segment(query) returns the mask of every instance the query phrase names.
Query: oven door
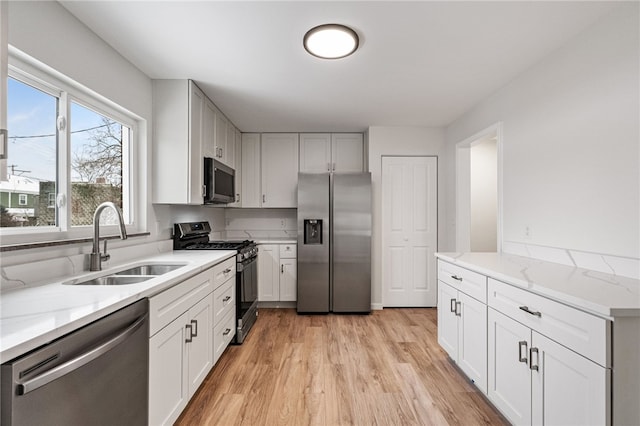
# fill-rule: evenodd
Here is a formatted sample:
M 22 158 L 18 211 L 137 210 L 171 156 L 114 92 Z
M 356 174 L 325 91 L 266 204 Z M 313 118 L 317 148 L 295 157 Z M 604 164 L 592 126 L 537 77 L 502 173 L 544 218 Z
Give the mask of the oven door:
M 238 264 L 237 269 L 237 298 L 240 308 L 238 311 L 238 319 L 242 319 L 247 311 L 252 307 L 257 300 L 258 295 L 257 286 L 257 256 L 252 257 L 254 258 L 247 259 Z

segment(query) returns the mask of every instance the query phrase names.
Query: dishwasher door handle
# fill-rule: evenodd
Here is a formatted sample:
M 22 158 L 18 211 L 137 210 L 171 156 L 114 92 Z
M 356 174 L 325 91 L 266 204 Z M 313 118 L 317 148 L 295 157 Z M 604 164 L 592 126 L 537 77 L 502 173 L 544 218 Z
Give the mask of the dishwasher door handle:
M 131 336 L 145 321 L 148 316 L 145 315 L 116 336 L 104 343 L 44 373 L 17 385 L 17 394 L 22 395 L 26 394 L 55 380 L 81 367 L 103 355 Z

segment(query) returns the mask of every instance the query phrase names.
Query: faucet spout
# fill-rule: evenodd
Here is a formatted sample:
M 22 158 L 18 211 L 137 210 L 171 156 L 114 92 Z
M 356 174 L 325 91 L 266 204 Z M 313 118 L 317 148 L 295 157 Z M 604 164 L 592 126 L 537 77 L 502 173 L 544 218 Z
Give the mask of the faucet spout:
M 103 202 L 97 207 L 93 217 L 93 227 L 94 231 L 93 242 L 93 249 L 90 258 L 90 271 L 101 271 L 101 264 L 102 260 L 106 260 L 110 257 L 106 252 L 106 240 L 105 243 L 105 247 L 104 254 L 100 253 L 99 240 L 99 231 L 100 217 L 103 211 L 107 208 L 113 209 L 116 213 L 118 220 L 120 235 L 121 240 L 127 239 L 127 235 L 123 217 L 120 211 L 113 202 Z

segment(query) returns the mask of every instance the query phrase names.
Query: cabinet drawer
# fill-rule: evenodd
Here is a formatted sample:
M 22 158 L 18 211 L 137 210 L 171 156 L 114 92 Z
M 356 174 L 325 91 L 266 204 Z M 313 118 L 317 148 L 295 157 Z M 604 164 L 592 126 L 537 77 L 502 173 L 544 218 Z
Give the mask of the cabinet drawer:
M 483 275 L 438 259 L 438 279 L 448 284 L 470 296 L 484 303 L 487 303 L 487 277 Z
M 513 286 L 490 278 L 488 284 L 488 304 L 493 308 L 553 340 L 605 367 L 611 367 L 611 327 L 610 322 L 592 315 Z
M 297 256 L 297 245 L 295 244 L 281 244 L 279 250 L 279 255 L 281 259 L 286 258 L 290 259 L 298 257 Z
M 214 349 L 214 365 L 234 337 L 236 333 L 235 305 L 232 305 L 234 309 L 225 316 L 221 322 L 214 327 L 214 335 L 213 339 Z
M 214 284 L 214 289 L 225 283 L 230 277 L 235 276 L 236 270 L 236 261 L 235 257 L 233 257 L 213 266 Z
M 157 332 L 188 310 L 193 305 L 213 291 L 213 272 L 211 268 L 201 273 L 184 281 L 149 299 L 149 319 L 150 317 L 149 335 L 152 336 Z
M 236 281 L 234 276 L 226 281 L 223 285 L 214 290 L 213 295 L 214 300 L 213 317 L 213 323 L 214 327 L 223 319 L 230 310 L 236 310 L 234 309 L 236 302 Z

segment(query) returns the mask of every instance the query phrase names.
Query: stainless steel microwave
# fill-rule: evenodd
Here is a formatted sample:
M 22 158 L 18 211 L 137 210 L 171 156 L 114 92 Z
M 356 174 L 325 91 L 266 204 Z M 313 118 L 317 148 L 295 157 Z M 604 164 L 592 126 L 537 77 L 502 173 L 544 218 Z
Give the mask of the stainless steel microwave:
M 235 172 L 233 168 L 227 166 L 212 158 L 204 157 L 204 204 L 220 204 L 233 203 L 236 197 L 235 188 Z

